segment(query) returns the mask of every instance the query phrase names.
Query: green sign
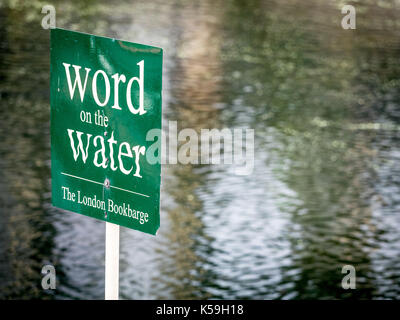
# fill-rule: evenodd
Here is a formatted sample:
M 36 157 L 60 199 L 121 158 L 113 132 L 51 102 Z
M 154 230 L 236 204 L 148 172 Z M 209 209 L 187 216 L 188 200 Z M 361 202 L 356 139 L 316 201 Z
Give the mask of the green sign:
M 59 29 L 51 29 L 51 148 L 52 202 L 53 206 L 155 235 L 160 223 L 159 212 L 161 166 L 159 161 L 148 161 L 148 149 L 155 141 L 147 141 L 146 136 L 151 129 L 161 129 L 162 53 L 162 49 L 109 38 L 102 37 Z

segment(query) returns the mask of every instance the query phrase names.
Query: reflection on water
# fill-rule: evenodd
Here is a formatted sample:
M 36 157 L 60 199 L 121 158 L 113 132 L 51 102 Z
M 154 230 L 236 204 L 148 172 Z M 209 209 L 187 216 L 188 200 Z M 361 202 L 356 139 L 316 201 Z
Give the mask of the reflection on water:
M 157 238 L 122 228 L 121 237 L 121 297 L 125 299 L 160 298 L 304 299 L 313 298 L 400 298 L 400 292 L 400 195 L 400 130 L 400 75 L 399 8 L 394 0 L 385 2 L 367 1 L 357 4 L 357 30 L 343 30 L 340 26 L 340 2 L 301 1 L 297 0 L 231 1 L 177 1 L 166 4 L 160 1 L 144 1 L 121 4 L 113 1 L 73 1 L 66 4 L 56 2 L 57 26 L 164 47 L 164 121 L 177 120 L 179 128 L 215 128 L 234 127 L 255 129 L 255 170 L 250 176 L 237 176 L 229 166 L 191 165 L 169 165 L 163 167 L 161 227 Z M 40 3 L 6 2 L 0 8 L 0 211 L 0 298 L 102 299 L 104 287 L 104 223 L 54 208 L 50 204 L 49 93 L 49 32 L 40 28 Z M 41 267 L 48 262 L 56 266 L 58 285 L 55 291 L 40 290 Z M 357 272 L 357 290 L 343 290 L 341 269 L 344 264 L 354 265 Z

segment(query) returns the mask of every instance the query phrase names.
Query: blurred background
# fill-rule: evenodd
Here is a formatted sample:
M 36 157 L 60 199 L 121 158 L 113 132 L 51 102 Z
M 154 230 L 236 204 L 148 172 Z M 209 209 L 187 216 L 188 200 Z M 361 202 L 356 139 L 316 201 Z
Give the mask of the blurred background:
M 278 0 L 252 1 L 226 0 L 122 1 L 110 0 L 34 1 L 0 0 L 0 299 L 104 299 L 104 222 L 54 208 L 51 204 L 49 113 L 49 30 L 41 29 L 42 7 L 48 3 L 55 6 L 57 27 L 157 46 L 164 48 L 163 99 L 163 121 L 178 121 L 178 128 L 251 128 L 255 130 L 255 168 L 250 176 L 237 176 L 229 165 L 165 165 L 162 170 L 161 227 L 156 237 L 121 227 L 120 296 L 124 299 L 400 299 L 400 1 Z M 41 267 L 53 263 L 57 273 L 57 289 L 44 291 L 41 287 Z M 344 30 L 341 26 L 343 4 L 353 4 L 357 11 L 357 30 Z M 356 268 L 356 289 L 343 290 L 341 269 L 348 263 Z

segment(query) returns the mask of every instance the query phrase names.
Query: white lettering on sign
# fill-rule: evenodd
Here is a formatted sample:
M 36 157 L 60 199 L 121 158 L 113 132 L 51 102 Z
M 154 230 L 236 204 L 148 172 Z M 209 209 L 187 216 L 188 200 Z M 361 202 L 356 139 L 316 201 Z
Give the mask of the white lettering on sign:
M 126 102 L 130 112 L 135 115 L 137 114 L 142 115 L 146 113 L 144 106 L 144 59 L 136 64 L 139 66 L 139 77 L 133 77 L 128 81 L 126 89 Z M 92 95 L 97 105 L 103 107 L 109 102 L 111 86 L 110 81 L 106 73 L 102 70 L 97 70 L 94 74 L 92 82 Z M 81 66 L 77 65 L 72 65 L 75 73 L 75 78 L 73 86 L 72 83 L 70 70 L 71 64 L 63 63 L 67 79 L 71 100 L 73 99 L 77 85 L 82 103 L 83 102 L 87 84 L 88 77 L 91 71 L 91 68 L 85 68 L 85 79 L 83 83 L 80 73 Z M 112 108 L 119 110 L 121 110 L 119 103 L 118 93 L 120 82 L 125 83 L 127 79 L 125 75 L 117 73 L 111 76 L 114 84 L 114 103 Z M 132 101 L 132 85 L 137 84 L 139 91 L 139 106 L 135 107 Z M 105 86 L 105 96 L 104 101 L 100 101 L 97 87 L 99 81 L 103 81 Z
M 139 162 L 141 155 L 145 155 L 146 147 L 138 145 L 131 147 L 128 142 L 122 142 L 119 146 L 117 160 L 118 158 L 119 170 L 126 175 L 129 175 L 135 166 L 134 175 L 135 177 L 142 178 L 140 171 L 141 168 Z M 106 157 L 106 150 L 104 137 L 100 135 L 94 137 L 92 146 L 97 147 L 98 145 L 97 141 L 100 141 L 100 148 L 94 153 L 93 164 L 97 167 L 107 168 L 109 161 L 111 170 L 116 171 L 118 168 L 114 156 L 114 146 L 118 143 L 114 138 L 114 132 L 112 132 L 111 137 L 107 140 L 108 144 L 108 151 L 109 157 Z M 92 135 L 88 133 L 86 135 L 86 144 L 82 138 L 83 132 L 67 129 L 67 130 L 73 155 L 75 161 L 77 161 L 80 155 L 84 164 L 89 156 L 89 148 Z M 124 163 L 124 158 L 129 160 L 134 158 L 134 164 L 130 160 L 130 165 L 126 165 L 126 160 Z M 78 142 L 76 147 L 74 135 L 75 131 L 76 138 Z M 101 155 L 102 160 L 99 164 L 98 160 Z

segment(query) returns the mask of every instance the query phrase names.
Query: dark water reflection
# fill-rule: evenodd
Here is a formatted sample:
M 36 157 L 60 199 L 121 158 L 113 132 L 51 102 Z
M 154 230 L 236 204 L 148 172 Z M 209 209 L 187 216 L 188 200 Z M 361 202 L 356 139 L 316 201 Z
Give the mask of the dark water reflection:
M 357 3 L 357 31 L 343 30 L 340 26 L 341 15 L 339 1 L 232 1 L 198 1 L 152 2 L 83 1 L 55 2 L 58 26 L 66 28 L 160 46 L 165 49 L 164 96 L 164 121 L 177 120 L 179 128 L 255 128 L 255 169 L 250 176 L 236 176 L 230 166 L 170 165 L 163 168 L 161 228 L 156 238 L 121 228 L 121 297 L 126 299 L 163 298 L 303 299 L 312 298 L 400 298 L 400 170 L 398 165 L 400 156 L 400 73 L 399 8 L 394 1 Z M 104 223 L 51 207 L 49 131 L 49 32 L 40 28 L 40 2 L 5 2 L 0 7 L 0 175 L 0 298 L 104 298 Z M 55 264 L 58 280 L 57 290 L 46 292 L 40 288 L 40 268 L 47 263 Z M 343 290 L 341 269 L 344 264 L 355 265 L 357 272 L 357 290 Z

